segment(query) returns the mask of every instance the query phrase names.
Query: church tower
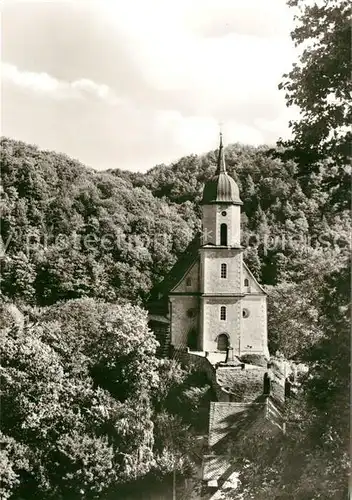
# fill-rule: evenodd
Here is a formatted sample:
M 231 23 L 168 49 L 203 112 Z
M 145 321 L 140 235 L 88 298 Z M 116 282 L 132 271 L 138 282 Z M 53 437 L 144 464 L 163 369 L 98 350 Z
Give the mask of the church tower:
M 242 248 L 240 242 L 240 216 L 242 203 L 240 199 L 238 186 L 234 180 L 226 171 L 222 134 L 220 134 L 220 141 L 216 174 L 204 186 L 202 202 L 202 245 L 200 249 L 200 283 L 201 287 L 200 316 L 200 328 L 202 344 L 202 351 L 223 350 L 231 346 L 236 354 L 241 353 L 242 323 L 241 319 L 242 313 L 241 300 L 243 296 L 242 278 Z
M 268 356 L 266 293 L 257 281 L 243 261 L 243 249 L 241 245 L 241 201 L 238 187 L 234 179 L 226 171 L 222 133 L 220 136 L 216 174 L 205 183 L 202 200 L 202 233 L 196 236 L 174 267 L 154 292 L 158 299 L 151 309 L 150 319 L 152 330 L 161 332 L 158 337 L 164 344 L 169 343 L 175 350 L 188 348 L 192 351 L 209 352 L 224 352 L 231 347 L 235 356 L 247 354 L 257 354 Z M 168 323 L 169 340 L 165 343 L 162 339 Z
M 224 153 L 222 138 L 221 132 L 216 174 L 204 185 L 202 204 L 202 233 L 206 243 L 212 244 L 218 246 L 227 246 L 240 248 L 240 207 L 242 203 L 239 196 L 239 189 L 234 179 L 227 174 Z

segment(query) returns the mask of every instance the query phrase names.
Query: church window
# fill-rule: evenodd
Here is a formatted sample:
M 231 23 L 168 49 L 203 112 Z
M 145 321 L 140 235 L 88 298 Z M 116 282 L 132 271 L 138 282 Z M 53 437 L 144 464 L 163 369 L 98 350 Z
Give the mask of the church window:
M 221 266 L 221 278 L 227 278 L 227 265 L 226 263 L 222 263 Z
M 222 211 L 221 215 L 224 216 L 228 215 L 227 214 L 227 212 L 226 211 Z
M 221 306 L 220 311 L 220 320 L 226 320 L 226 308 L 225 306 Z
M 243 318 L 248 318 L 250 313 L 249 314 L 249 310 L 245 308 L 244 308 L 242 312 Z
M 192 308 L 191 308 L 187 310 L 187 316 L 190 318 L 194 318 L 196 315 L 196 309 Z
M 189 276 L 186 280 L 186 286 L 191 286 L 192 285 L 192 281 L 190 277 Z
M 249 280 L 246 278 L 244 281 L 244 286 L 248 287 L 249 285 Z
M 220 245 L 228 246 L 227 245 L 227 224 L 222 223 L 220 227 Z

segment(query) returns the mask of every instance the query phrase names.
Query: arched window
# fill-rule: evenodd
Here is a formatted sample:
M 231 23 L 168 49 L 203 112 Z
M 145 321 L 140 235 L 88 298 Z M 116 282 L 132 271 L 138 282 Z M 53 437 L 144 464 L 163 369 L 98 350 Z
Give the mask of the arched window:
M 244 286 L 248 287 L 249 285 L 249 280 L 246 278 L 244 281 Z
M 226 263 L 222 263 L 221 266 L 221 278 L 227 278 L 227 265 Z
M 189 277 L 187 278 L 186 279 L 186 286 L 191 286 L 192 285 L 192 281 L 190 277 Z
M 226 320 L 226 308 L 225 306 L 221 306 L 220 311 L 220 320 Z
M 220 227 L 220 245 L 222 245 L 227 246 L 227 224 L 223 223 L 222 223 Z
M 222 351 L 226 351 L 229 345 L 229 343 L 228 338 L 226 334 L 220 334 L 217 339 L 217 350 Z

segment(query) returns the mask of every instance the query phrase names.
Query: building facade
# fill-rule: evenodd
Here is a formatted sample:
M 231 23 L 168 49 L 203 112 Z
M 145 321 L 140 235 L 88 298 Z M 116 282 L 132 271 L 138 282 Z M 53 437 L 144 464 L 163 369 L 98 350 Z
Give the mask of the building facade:
M 153 330 L 158 330 L 158 323 L 169 321 L 169 341 L 174 349 L 188 348 L 195 351 L 222 352 L 231 346 L 234 355 L 255 354 L 268 356 L 267 337 L 267 315 L 266 294 L 243 261 L 240 225 L 242 204 L 236 182 L 226 171 L 222 137 L 220 133 L 220 143 L 216 173 L 204 186 L 202 202 L 202 230 L 191 243 L 181 258 L 161 285 L 157 294 L 159 305 L 158 315 L 153 314 L 154 322 L 151 326 Z

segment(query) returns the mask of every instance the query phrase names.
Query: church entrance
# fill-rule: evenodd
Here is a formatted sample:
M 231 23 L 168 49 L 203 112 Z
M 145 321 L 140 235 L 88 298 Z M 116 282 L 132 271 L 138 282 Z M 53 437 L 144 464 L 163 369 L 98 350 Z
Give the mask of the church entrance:
M 228 337 L 226 334 L 220 334 L 217 339 L 217 350 L 220 351 L 226 351 L 229 346 L 229 342 Z

